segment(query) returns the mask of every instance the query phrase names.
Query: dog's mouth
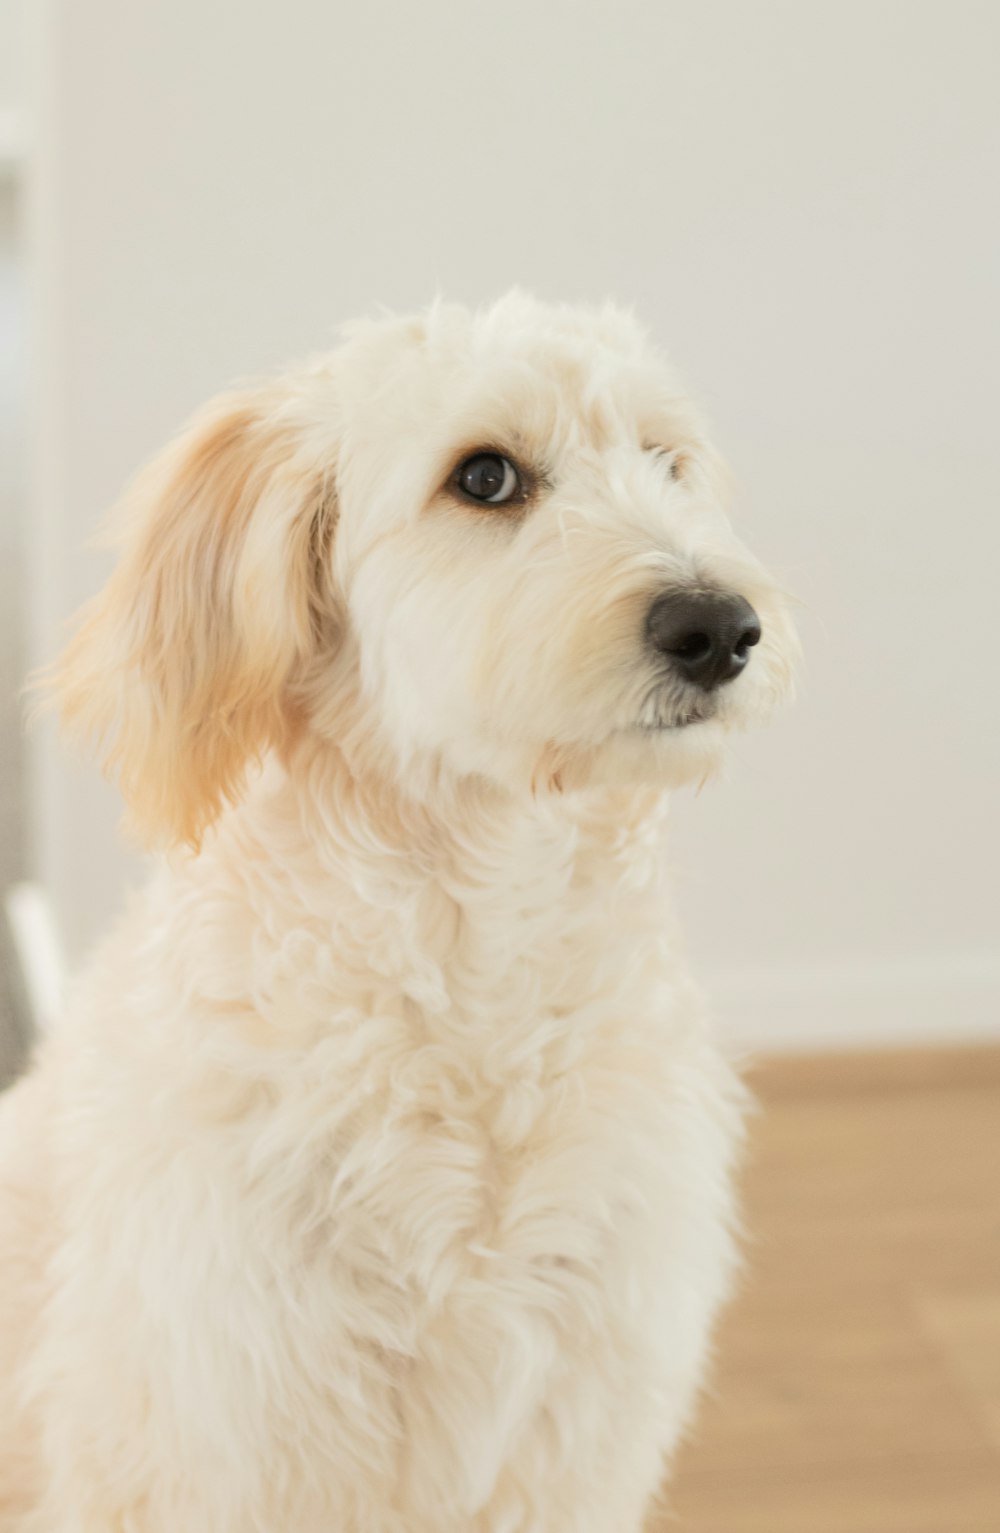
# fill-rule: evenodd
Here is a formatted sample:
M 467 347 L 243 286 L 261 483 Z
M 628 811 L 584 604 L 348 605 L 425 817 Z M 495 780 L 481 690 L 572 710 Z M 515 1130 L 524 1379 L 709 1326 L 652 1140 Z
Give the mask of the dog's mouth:
M 638 721 L 631 727 L 635 731 L 649 735 L 656 735 L 682 731 L 700 723 L 710 722 L 715 716 L 715 708 L 691 708 L 686 711 L 669 717 Z

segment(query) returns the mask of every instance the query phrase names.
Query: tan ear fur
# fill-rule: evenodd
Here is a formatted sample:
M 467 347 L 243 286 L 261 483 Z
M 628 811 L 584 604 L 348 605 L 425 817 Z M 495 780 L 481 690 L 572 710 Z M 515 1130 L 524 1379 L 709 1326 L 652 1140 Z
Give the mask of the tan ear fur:
M 106 770 L 119 781 L 134 827 L 149 844 L 200 843 L 203 832 L 241 785 L 248 762 L 283 742 L 294 725 L 288 686 L 331 621 L 332 599 L 327 585 L 334 514 L 330 472 L 315 437 L 297 421 L 292 391 L 277 386 L 222 397 L 140 475 L 124 503 L 123 555 L 106 588 L 84 609 L 80 628 L 46 681 L 71 732 L 99 741 Z

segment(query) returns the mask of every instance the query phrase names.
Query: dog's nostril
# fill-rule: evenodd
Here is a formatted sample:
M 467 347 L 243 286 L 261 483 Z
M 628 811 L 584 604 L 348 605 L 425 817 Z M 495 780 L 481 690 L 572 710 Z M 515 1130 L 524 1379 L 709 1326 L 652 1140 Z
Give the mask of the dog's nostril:
M 758 644 L 761 637 L 761 628 L 758 621 L 744 630 L 735 646 L 735 652 L 738 656 L 745 657 L 748 649 Z
M 704 690 L 711 690 L 737 676 L 749 661 L 749 650 L 760 641 L 761 633 L 760 622 L 752 606 L 742 597 L 732 594 L 702 591 L 670 594 L 656 600 L 647 615 L 647 632 L 652 645 L 668 659 L 682 678 Z
M 749 624 L 741 636 L 738 647 L 743 650 L 756 646 L 760 641 L 762 634 L 760 622 L 755 617 L 753 622 Z

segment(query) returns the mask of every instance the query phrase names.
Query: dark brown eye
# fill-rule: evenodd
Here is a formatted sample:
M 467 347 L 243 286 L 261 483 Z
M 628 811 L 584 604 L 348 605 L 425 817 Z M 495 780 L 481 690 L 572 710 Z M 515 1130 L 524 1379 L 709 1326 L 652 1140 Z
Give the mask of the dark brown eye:
M 517 471 L 509 460 L 501 455 L 490 453 L 480 453 L 472 456 L 462 463 L 457 473 L 457 483 L 466 495 L 475 500 L 490 504 L 503 504 L 514 498 L 521 491 L 521 483 Z

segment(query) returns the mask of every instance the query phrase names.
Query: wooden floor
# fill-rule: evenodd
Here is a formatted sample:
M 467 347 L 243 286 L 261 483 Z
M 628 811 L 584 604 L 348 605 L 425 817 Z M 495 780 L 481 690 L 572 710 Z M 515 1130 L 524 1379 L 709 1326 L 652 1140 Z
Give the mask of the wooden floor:
M 714 1390 L 678 1463 L 668 1512 L 652 1525 L 656 1533 L 1000 1533 L 1000 1049 L 788 1061 L 770 1064 L 752 1077 L 763 1109 L 751 1128 L 752 1155 L 746 1179 L 747 1222 L 753 1241 L 743 1291 L 720 1330 Z

